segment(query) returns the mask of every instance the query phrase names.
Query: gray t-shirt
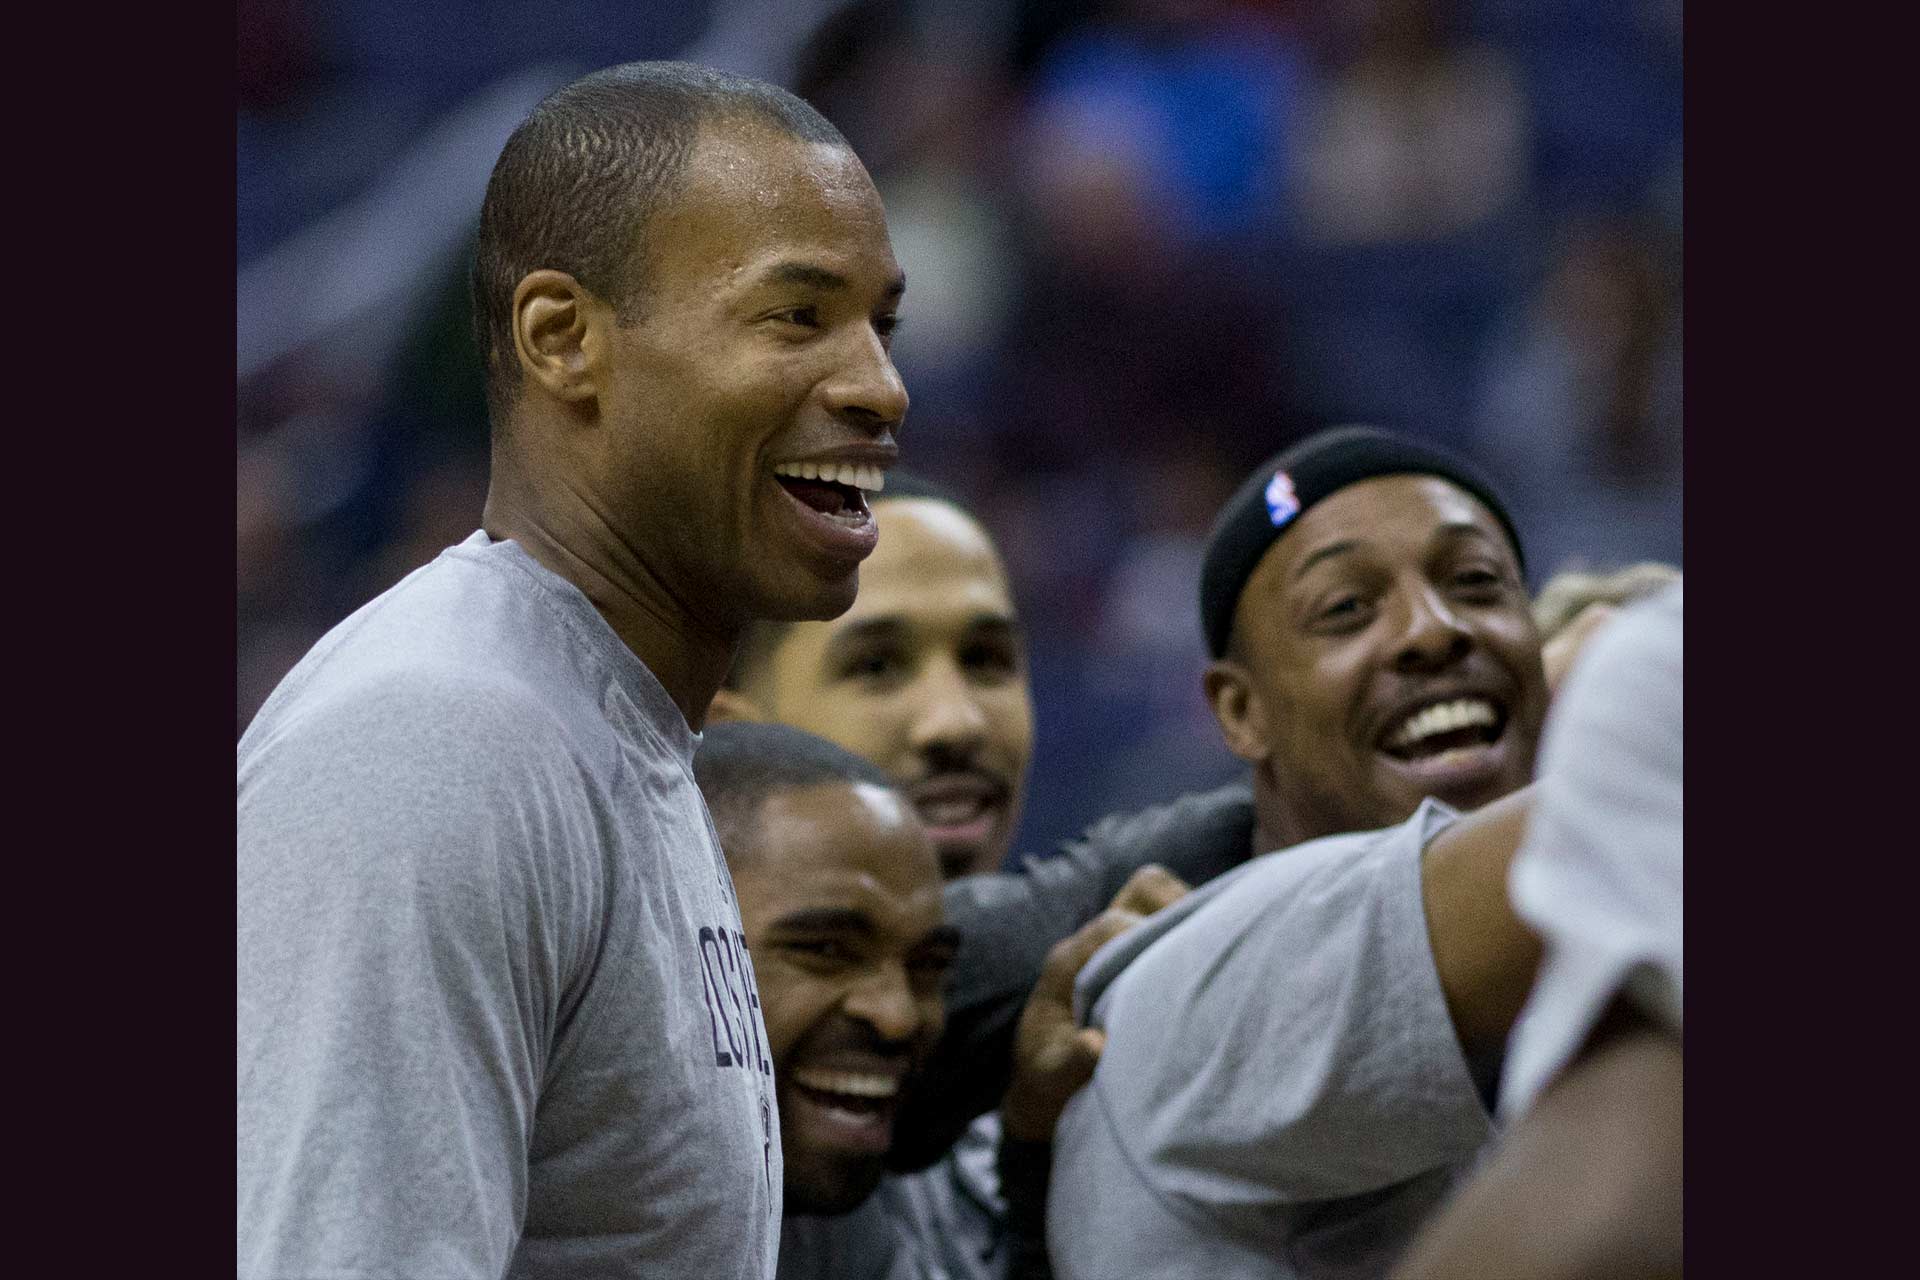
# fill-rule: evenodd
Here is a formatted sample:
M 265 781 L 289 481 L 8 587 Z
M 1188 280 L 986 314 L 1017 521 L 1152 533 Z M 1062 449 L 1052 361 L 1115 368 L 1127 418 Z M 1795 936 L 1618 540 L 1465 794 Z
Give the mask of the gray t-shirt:
M 1593 639 L 1557 697 L 1544 736 L 1535 813 L 1509 876 L 1515 910 L 1544 938 L 1542 969 L 1509 1043 L 1500 1101 L 1502 1115 L 1519 1115 L 1581 1049 L 1616 996 L 1623 996 L 1655 1024 L 1680 1035 L 1683 1018 L 1683 597 L 1678 584 L 1621 614 Z
M 783 1166 L 764 1028 L 729 875 L 689 766 L 697 739 L 663 688 L 580 593 L 515 546 L 478 532 L 352 615 L 320 641 L 269 698 L 238 748 L 238 1275 L 249 1280 L 702 1276 L 766 1280 L 775 1270 Z
M 1421 883 L 1422 851 L 1454 816 L 1430 800 L 1400 827 L 1319 840 L 1260 857 L 1187 896 L 1097 952 L 1076 983 L 1076 1011 L 1109 1038 L 1091 1083 L 1070 1101 L 1058 1126 L 1048 1209 L 1049 1254 L 1059 1280 L 1122 1280 L 1127 1277 L 1373 1277 L 1383 1275 L 1493 1132 L 1454 1032 L 1429 947 Z

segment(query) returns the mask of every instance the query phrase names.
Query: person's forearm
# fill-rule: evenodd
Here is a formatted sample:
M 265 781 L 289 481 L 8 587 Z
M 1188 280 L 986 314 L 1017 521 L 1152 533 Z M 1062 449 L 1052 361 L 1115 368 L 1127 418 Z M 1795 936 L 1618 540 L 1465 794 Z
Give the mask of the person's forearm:
M 1599 1043 L 1551 1085 L 1470 1185 L 1434 1219 L 1393 1274 L 1393 1280 L 1479 1280 L 1490 1275 L 1523 1280 L 1660 1280 L 1681 1275 L 1682 1051 L 1678 1038 L 1642 1026 Z
M 1534 789 L 1530 787 L 1460 818 L 1431 842 L 1422 861 L 1422 885 L 1429 940 L 1437 972 L 1460 1045 L 1470 1061 L 1496 1060 L 1527 998 L 1542 953 L 1539 940 L 1514 911 L 1507 891 L 1508 872 L 1532 814 Z

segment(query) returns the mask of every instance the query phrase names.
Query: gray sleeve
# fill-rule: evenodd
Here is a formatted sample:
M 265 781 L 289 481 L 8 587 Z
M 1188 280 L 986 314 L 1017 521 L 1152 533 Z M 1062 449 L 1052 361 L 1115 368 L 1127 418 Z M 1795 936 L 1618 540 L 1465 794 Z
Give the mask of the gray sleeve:
M 1017 1021 L 1050 949 L 1100 913 L 1139 867 L 1158 862 L 1196 887 L 1248 859 L 1254 821 L 1250 785 L 1242 782 L 1140 812 L 1106 818 L 1047 858 L 1025 858 L 1018 871 L 968 877 L 946 886 L 944 904 L 947 920 L 961 931 L 962 945 L 946 989 L 947 1030 L 920 1086 L 903 1110 L 890 1163 L 901 1169 L 921 1169 L 941 1156 L 974 1118 L 997 1106 L 1011 1078 L 1011 1050 Z
M 241 761 L 238 812 L 238 1273 L 243 1277 L 502 1277 L 526 1213 L 528 1145 L 559 994 L 578 959 L 558 940 L 569 936 L 566 895 L 555 891 L 554 859 L 588 844 L 566 826 L 564 749 L 547 739 L 538 709 L 494 690 L 417 678 L 368 681 L 283 723 Z
M 1110 1037 L 1090 1088 L 1091 1103 L 1161 1196 L 1256 1234 L 1299 1206 L 1381 1190 L 1469 1157 L 1490 1134 L 1490 1120 L 1462 1056 L 1431 955 L 1425 922 L 1421 867 L 1425 848 L 1452 817 L 1430 801 L 1404 825 L 1382 832 L 1320 840 L 1256 860 L 1219 894 L 1146 949 L 1098 1001 L 1094 1020 Z
M 1620 616 L 1598 635 L 1571 675 L 1551 715 L 1543 751 L 1536 813 L 1509 877 L 1516 910 L 1541 935 L 1545 949 L 1540 975 L 1510 1039 L 1501 1099 L 1502 1114 L 1518 1114 L 1580 1050 L 1615 997 L 1623 995 L 1654 1023 L 1679 1034 L 1682 1022 L 1683 916 L 1682 831 L 1683 822 L 1682 591 L 1676 586 Z

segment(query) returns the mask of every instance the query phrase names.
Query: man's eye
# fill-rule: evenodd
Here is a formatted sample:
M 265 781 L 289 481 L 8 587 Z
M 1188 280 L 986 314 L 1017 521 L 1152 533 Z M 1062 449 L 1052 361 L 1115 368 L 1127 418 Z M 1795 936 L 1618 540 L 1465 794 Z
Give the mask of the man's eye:
M 1491 568 L 1476 566 L 1461 569 L 1454 574 L 1454 584 L 1461 589 L 1480 594 L 1488 594 L 1498 592 L 1505 584 L 1504 576 Z
M 893 314 L 883 314 L 874 318 L 873 324 L 876 331 L 883 339 L 890 339 L 897 331 L 901 322 L 900 316 Z
M 773 318 L 805 328 L 817 328 L 819 324 L 818 309 L 813 306 L 803 306 L 788 309 L 777 313 Z
M 1341 633 L 1357 630 L 1365 626 L 1371 613 L 1369 599 L 1357 593 L 1348 593 L 1337 596 L 1321 606 L 1314 616 L 1315 624 L 1332 632 Z
M 866 682 L 885 681 L 901 674 L 903 665 L 895 654 L 881 651 L 855 655 L 842 666 L 842 677 Z
M 960 656 L 963 667 L 972 672 L 997 677 L 1001 677 L 1018 673 L 1020 662 L 1018 652 L 1009 646 L 984 644 L 967 647 Z
M 852 959 L 853 952 L 844 943 L 829 939 L 812 939 L 808 940 L 791 940 L 781 944 L 782 950 L 816 961 L 827 963 L 839 963 Z
M 951 953 L 943 951 L 915 956 L 908 965 L 915 973 L 943 977 L 951 966 L 954 958 Z

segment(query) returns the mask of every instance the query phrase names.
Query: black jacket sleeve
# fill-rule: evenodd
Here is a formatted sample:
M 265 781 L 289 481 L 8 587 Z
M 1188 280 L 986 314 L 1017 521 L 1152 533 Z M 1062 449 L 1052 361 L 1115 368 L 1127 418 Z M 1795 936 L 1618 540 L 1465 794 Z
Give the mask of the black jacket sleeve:
M 1252 852 L 1254 818 L 1250 783 L 1244 781 L 1137 813 L 1106 818 L 1049 857 L 1025 859 L 1016 871 L 968 877 L 949 884 L 943 893 L 946 919 L 961 931 L 961 947 L 948 979 L 946 1030 L 921 1083 L 915 1087 L 898 1120 L 890 1165 L 903 1171 L 924 1168 L 940 1157 L 974 1118 L 997 1106 L 1011 1079 L 1013 1035 L 1021 1012 L 1051 948 L 1100 913 L 1139 867 L 1157 862 L 1195 887 L 1246 861 Z

